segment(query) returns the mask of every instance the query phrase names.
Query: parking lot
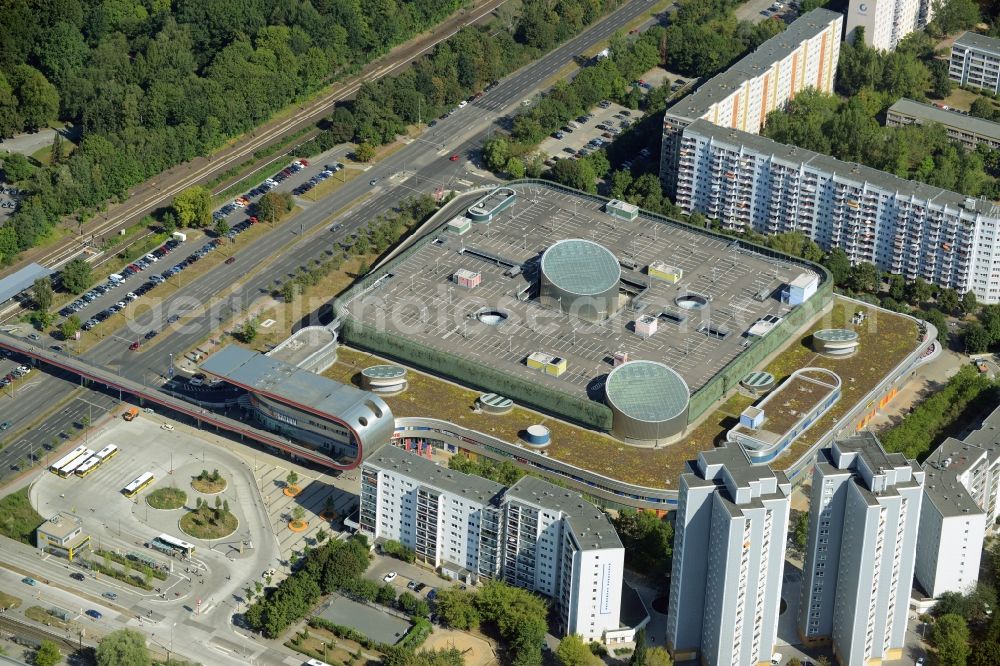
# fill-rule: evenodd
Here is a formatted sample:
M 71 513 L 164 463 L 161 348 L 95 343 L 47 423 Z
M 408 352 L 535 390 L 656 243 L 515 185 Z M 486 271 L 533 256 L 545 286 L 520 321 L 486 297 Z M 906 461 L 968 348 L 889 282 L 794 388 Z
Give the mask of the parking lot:
M 640 114 L 616 103 L 603 102 L 587 115 L 578 117 L 544 140 L 539 147 L 539 151 L 553 160 L 583 157 L 598 149 L 604 144 L 609 143 L 629 127 Z
M 800 267 L 743 252 L 729 240 L 698 235 L 684 228 L 641 217 L 631 221 L 611 217 L 592 201 L 543 186 L 514 186 L 518 198 L 492 223 L 475 225 L 461 237 L 450 233 L 428 235 L 428 242 L 415 246 L 409 255 L 390 264 L 390 278 L 345 302 L 342 315 L 378 327 L 387 334 L 453 354 L 554 389 L 577 395 L 598 395 L 617 351 L 627 349 L 631 360 L 646 359 L 667 363 L 683 377 L 692 391 L 697 391 L 727 363 L 741 354 L 748 344 L 747 329 L 766 314 L 782 318 L 789 308 L 773 295 L 802 271 Z M 619 307 L 603 321 L 592 323 L 545 305 L 529 294 L 537 268 L 538 253 L 560 240 L 576 238 L 598 241 L 625 266 L 621 277 L 644 285 L 641 298 L 632 300 L 620 289 Z M 527 365 L 526 358 L 540 350 L 563 358 L 568 366 L 560 375 L 541 374 Z M 675 282 L 647 278 L 641 271 L 656 261 L 669 263 L 682 276 Z M 642 311 L 656 319 L 659 333 L 647 335 L 636 333 L 635 321 Z M 479 276 L 475 288 L 457 286 L 455 276 L 460 269 Z M 690 309 L 684 296 L 694 293 L 704 302 Z M 479 315 L 493 311 L 503 314 L 499 322 L 484 320 Z M 525 267 L 515 273 L 506 266 Z
M 0 389 L 5 389 L 9 388 L 12 393 L 17 387 L 14 385 L 27 377 L 32 371 L 31 366 L 14 359 L 11 353 L 6 350 L 0 350 Z M 0 432 L 9 428 L 7 420 L 0 422 Z
M 161 284 L 219 247 L 222 241 L 219 237 L 204 241 L 195 251 L 184 254 L 174 251 L 186 249 L 185 239 L 192 248 L 201 232 L 187 231 L 178 234 L 158 248 L 138 259 L 62 308 L 58 313 L 63 318 L 75 315 L 82 321 L 84 330 L 89 330 L 118 313 L 127 316 L 130 305 Z M 334 160 L 310 165 L 308 160 L 298 158 L 259 185 L 213 212 L 213 222 L 225 221 L 230 230 L 224 235 L 231 241 L 258 221 L 253 206 L 264 194 L 273 189 L 302 194 L 343 168 L 343 164 Z M 159 333 L 159 330 L 150 330 L 141 338 L 132 341 L 136 348 Z M 226 263 L 234 261 L 231 256 Z

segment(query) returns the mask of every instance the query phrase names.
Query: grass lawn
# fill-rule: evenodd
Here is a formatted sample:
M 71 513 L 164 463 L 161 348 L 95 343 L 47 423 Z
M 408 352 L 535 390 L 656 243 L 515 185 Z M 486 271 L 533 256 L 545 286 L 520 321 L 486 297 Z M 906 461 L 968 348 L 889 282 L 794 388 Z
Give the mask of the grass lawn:
M 40 623 L 51 626 L 67 629 L 73 626 L 73 623 L 65 621 L 49 613 L 45 608 L 38 606 L 34 606 L 27 608 L 24 612 L 25 616 Z
M 182 531 L 195 538 L 206 540 L 218 539 L 229 535 L 236 531 L 239 521 L 232 513 L 221 509 L 217 511 L 213 508 L 204 505 L 201 509 L 190 511 L 182 517 L 179 524 Z M 217 512 L 219 518 L 215 517 Z
M 712 412 L 679 441 L 658 449 L 640 448 L 628 445 L 612 437 L 517 407 L 507 415 L 495 416 L 474 413 L 471 408 L 480 393 L 411 369 L 408 374 L 409 389 L 400 395 L 384 397 L 396 416 L 430 416 L 451 421 L 508 441 L 517 441 L 520 432 L 531 424 L 541 423 L 550 428 L 553 442 L 546 451 L 551 457 L 599 474 L 654 488 L 674 487 L 686 461 L 695 458 L 700 451 L 711 449 L 723 440 L 726 432 L 736 424 L 742 410 L 757 401 L 741 394 L 734 394 Z M 918 328 L 914 322 L 899 315 L 880 312 L 857 327 L 860 344 L 858 353 L 847 359 L 826 358 L 813 352 L 810 345 L 812 332 L 824 328 L 848 326 L 855 311 L 863 307 L 837 298 L 830 313 L 823 316 L 764 367 L 780 382 L 796 369 L 808 366 L 822 367 L 837 373 L 843 382 L 841 399 L 779 459 L 778 466 L 792 463 L 914 349 L 918 340 Z M 368 353 L 342 347 L 338 351 L 338 361 L 323 374 L 333 379 L 357 385 L 359 372 L 367 366 L 387 361 Z
M 360 645 L 353 641 L 337 637 L 331 632 L 325 629 L 317 627 L 307 627 L 308 633 L 308 638 L 302 638 L 302 632 L 293 634 L 284 645 L 297 652 L 330 664 L 346 664 L 350 663 L 356 666 L 373 666 L 382 662 L 375 660 L 368 660 L 364 659 L 354 660 L 352 655 L 360 653 L 382 656 L 379 652 L 369 649 L 362 649 Z
M 264 308 L 257 317 L 258 321 L 272 320 L 276 323 L 265 329 L 261 327 L 253 343 L 245 346 L 264 352 L 281 342 L 291 334 L 293 325 L 301 320 L 305 314 L 313 312 L 352 285 L 357 278 L 357 273 L 362 264 L 371 266 L 377 257 L 373 254 L 358 256 L 351 255 L 345 258 L 340 268 L 331 272 L 319 280 L 317 284 L 306 287 L 295 299 L 290 307 L 282 301 L 273 306 Z M 330 258 L 324 257 L 323 262 Z
M 0 591 L 0 609 L 10 609 L 19 607 L 22 603 L 22 599 L 2 591 Z
M 33 546 L 35 529 L 44 522 L 44 518 L 32 508 L 28 495 L 29 488 L 25 487 L 0 499 L 0 534 Z
M 191 486 L 198 492 L 211 495 L 219 493 L 225 490 L 227 486 L 227 481 L 221 477 L 214 479 L 210 477 L 203 477 L 200 475 L 197 477 L 192 477 Z
M 975 93 L 960 88 L 956 86 L 953 89 L 952 93 L 942 100 L 940 103 L 949 107 L 966 111 L 970 110 L 971 104 L 980 96 Z
M 149 506 L 155 509 L 168 510 L 178 509 L 184 506 L 186 499 L 186 493 L 179 489 L 171 487 L 166 487 L 155 490 L 146 497 L 146 501 Z

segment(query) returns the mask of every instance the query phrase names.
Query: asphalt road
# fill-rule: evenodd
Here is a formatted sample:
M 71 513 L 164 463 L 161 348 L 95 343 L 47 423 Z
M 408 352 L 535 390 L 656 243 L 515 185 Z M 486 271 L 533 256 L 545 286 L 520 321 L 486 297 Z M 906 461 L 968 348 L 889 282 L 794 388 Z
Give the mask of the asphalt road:
M 316 122 L 329 115 L 336 103 L 353 98 L 363 83 L 387 76 L 406 68 L 413 59 L 422 55 L 466 26 L 478 23 L 487 18 L 505 0 L 487 0 L 471 9 L 462 9 L 437 25 L 394 49 L 381 58 L 365 66 L 359 75 L 342 82 L 317 97 L 247 133 L 239 141 L 207 158 L 200 157 L 178 165 L 131 189 L 125 202 L 110 206 L 107 211 L 93 218 L 81 235 L 69 234 L 63 243 L 22 252 L 20 262 L 12 270 L 22 267 L 33 261 L 56 268 L 83 251 L 84 239 L 114 233 L 169 202 L 175 194 L 192 185 L 206 181 L 247 159 L 256 151 L 280 141 L 286 136 L 304 128 L 313 128 Z
M 545 81 L 575 58 L 651 9 L 656 0 L 632 0 L 601 22 L 501 81 L 492 91 L 430 128 L 410 143 L 324 199 L 314 203 L 302 202 L 304 210 L 293 220 L 245 247 L 235 244 L 236 262 L 230 265 L 221 264 L 174 295 L 159 300 L 155 308 L 137 308 L 135 320 L 126 320 L 123 326 L 83 355 L 89 360 L 138 381 L 152 383 L 165 379 L 171 353 L 176 356 L 205 338 L 210 331 L 271 288 L 275 280 L 294 274 L 299 267 L 335 248 L 336 242 L 416 193 L 435 193 L 439 188 L 460 190 L 491 181 L 491 176 L 475 169 L 468 159 L 497 127 L 499 119 L 542 90 Z M 39 375 L 38 390 L 21 394 L 1 411 L 14 424 L 7 437 L 0 437 L 0 444 L 23 441 L 22 447 L 33 450 L 51 441 L 51 435 L 40 431 L 25 433 L 22 429 L 47 406 L 66 398 L 72 385 Z M 227 291 L 254 266 L 263 268 L 208 313 L 184 317 L 167 327 L 169 315 L 196 307 Z M 154 327 L 164 330 L 154 344 L 135 353 L 128 350 L 129 342 Z M 6 448 L 0 452 L 0 470 L 8 470 L 23 454 Z M 344 225 L 336 234 L 327 231 L 334 222 Z M 156 298 L 155 289 L 144 300 L 152 304 Z M 448 156 L 458 154 L 462 159 L 452 162 Z M 381 179 L 374 187 L 368 183 L 374 178 Z

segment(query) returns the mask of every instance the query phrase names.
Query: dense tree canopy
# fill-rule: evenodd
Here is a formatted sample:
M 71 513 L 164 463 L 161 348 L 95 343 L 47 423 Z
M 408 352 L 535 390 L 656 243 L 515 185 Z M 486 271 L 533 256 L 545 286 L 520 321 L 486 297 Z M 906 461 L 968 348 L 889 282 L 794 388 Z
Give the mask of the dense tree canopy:
M 438 616 L 445 625 L 461 629 L 477 628 L 482 623 L 487 623 L 495 628 L 500 637 L 506 642 L 512 654 L 510 662 L 524 666 L 540 666 L 542 662 L 541 647 L 547 628 L 547 605 L 543 599 L 523 589 L 513 587 L 499 581 L 490 580 L 473 592 L 455 587 L 439 590 L 435 603 Z
M 120 666 L 124 664 L 131 666 L 151 666 L 152 662 L 144 635 L 137 631 L 129 629 L 122 629 L 109 634 L 100 641 L 96 651 L 96 660 L 97 666 Z
M 61 215 L 81 211 L 83 217 L 110 199 L 123 197 L 133 185 L 174 165 L 210 151 L 261 123 L 277 110 L 301 98 L 338 75 L 349 72 L 456 9 L 460 0 L 314 0 L 179 1 L 123 5 L 87 0 L 44 12 L 33 11 L 29 0 L 13 0 L 0 15 L 0 34 L 19 35 L 0 44 L 0 135 L 9 134 L 46 115 L 54 102 L 58 117 L 78 123 L 84 132 L 79 147 L 62 162 L 26 175 L 15 160 L 4 171 L 16 173 L 31 194 L 0 237 L 0 261 L 11 262 L 17 252 L 40 243 Z M 393 140 L 408 122 L 426 121 L 572 35 L 617 5 L 619 0 L 526 0 L 518 5 L 502 8 L 496 23 L 464 28 L 398 75 L 365 82 L 352 103 L 336 109 L 319 136 L 298 149 L 316 153 L 349 139 L 376 145 Z
M 967 410 L 981 407 L 985 412 L 996 406 L 997 384 L 970 365 L 964 365 L 947 383 L 943 389 L 935 393 L 915 408 L 896 425 L 879 436 L 887 451 L 903 453 L 907 458 L 923 460 L 931 450 L 933 445 L 941 439 L 943 432 Z
M 861 163 L 906 179 L 915 180 L 972 196 L 990 193 L 997 189 L 996 179 L 986 173 L 983 156 L 979 151 L 967 152 L 948 137 L 943 127 L 937 124 L 923 125 L 912 124 L 902 127 L 884 127 L 875 118 L 871 103 L 882 103 L 865 90 L 847 100 L 811 91 L 799 95 L 783 110 L 769 113 L 764 133 L 774 140 L 831 155 L 842 160 Z
M 341 588 L 349 587 L 357 581 L 368 566 L 370 559 L 367 542 L 362 538 L 355 537 L 344 541 L 328 541 L 321 546 L 310 551 L 298 569 L 275 588 L 249 606 L 245 615 L 246 621 L 251 628 L 271 638 L 278 636 L 292 623 L 305 616 L 322 594 L 327 594 Z
M 672 558 L 673 530 L 670 522 L 662 519 L 654 512 L 623 509 L 612 520 L 625 548 L 627 566 L 654 578 L 657 583 L 665 585 L 670 571 Z
M 781 20 L 762 21 L 756 25 L 748 21 L 737 21 L 732 11 L 735 4 L 726 0 L 685 0 L 680 6 L 666 30 L 664 59 L 667 70 L 688 76 L 707 77 L 722 71 L 746 52 L 754 49 L 769 38 L 783 30 L 785 25 Z

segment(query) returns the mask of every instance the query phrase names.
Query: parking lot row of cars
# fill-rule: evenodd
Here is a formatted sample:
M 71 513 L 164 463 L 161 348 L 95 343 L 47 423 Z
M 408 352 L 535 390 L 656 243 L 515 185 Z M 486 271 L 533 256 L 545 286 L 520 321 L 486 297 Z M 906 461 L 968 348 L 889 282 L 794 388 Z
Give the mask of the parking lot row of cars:
M 293 190 L 293 194 L 301 195 L 310 190 L 318 184 L 332 176 L 345 167 L 342 163 L 335 163 L 324 165 L 324 170 L 303 183 Z
M 98 313 L 84 323 L 82 327 L 85 330 L 91 330 L 99 323 L 107 319 L 113 314 L 123 309 L 128 303 L 137 299 L 164 282 L 170 277 L 177 274 L 198 260 L 221 244 L 221 239 L 216 239 L 209 242 L 180 262 L 162 273 L 153 275 L 133 292 L 127 294 L 125 300 L 121 301 Z M 149 341 L 159 333 L 155 329 L 150 331 L 145 335 L 144 339 Z M 135 350 L 140 346 L 141 342 L 137 341 L 130 344 L 130 349 Z M 174 249 L 170 248 L 168 253 Z
M 567 139 L 567 135 L 580 131 L 585 132 L 597 130 L 601 135 L 592 137 L 581 149 L 566 145 L 561 151 L 567 155 L 553 155 L 546 163 L 551 166 L 560 159 L 585 157 L 607 145 L 632 125 L 631 110 L 623 109 L 609 117 L 600 121 L 591 129 L 587 126 L 595 117 L 591 114 L 585 114 L 568 123 L 559 130 L 552 134 L 553 138 L 560 141 Z M 610 102 L 604 101 L 599 106 L 603 109 L 610 108 Z
M 18 365 L 2 377 L 0 377 L 0 388 L 4 388 L 10 385 L 19 379 L 23 378 L 31 372 L 31 368 L 26 365 Z M 4 350 L 3 356 L 8 357 L 10 353 Z M 0 431 L 7 428 L 0 427 Z
M 120 273 L 110 275 L 105 283 L 98 285 L 85 293 L 78 299 L 65 306 L 59 313 L 62 317 L 67 317 L 80 311 L 102 296 L 124 286 L 124 282 L 130 277 L 145 270 L 174 250 L 182 241 L 177 238 L 172 238 L 157 249 L 125 267 Z M 137 292 L 128 292 L 124 300 L 131 301 L 137 299 Z

